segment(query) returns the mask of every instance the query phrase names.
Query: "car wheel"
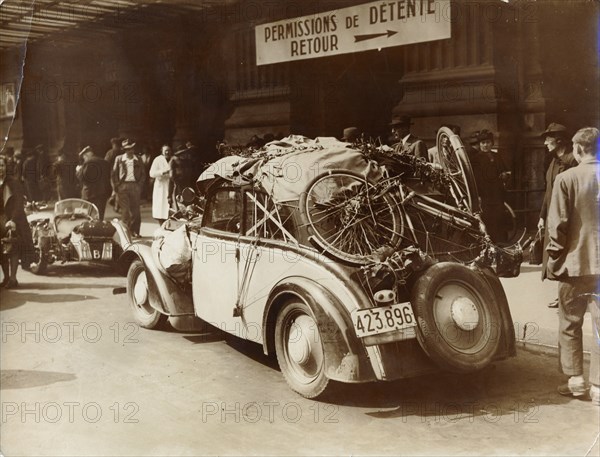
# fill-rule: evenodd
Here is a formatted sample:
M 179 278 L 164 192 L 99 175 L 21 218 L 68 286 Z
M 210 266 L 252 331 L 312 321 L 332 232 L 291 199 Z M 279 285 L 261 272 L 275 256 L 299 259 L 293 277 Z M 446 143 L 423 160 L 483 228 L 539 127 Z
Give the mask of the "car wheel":
M 38 275 L 42 275 L 46 273 L 47 267 L 47 260 L 44 246 L 42 244 L 40 238 L 34 235 L 33 241 L 34 245 L 33 257 L 31 262 L 29 266 L 30 271 L 34 274 Z
M 470 372 L 482 369 L 492 361 L 499 348 L 502 319 L 494 294 L 484 278 L 470 268 L 458 263 L 443 262 L 432 266 L 417 280 L 413 288 L 411 301 L 418 321 L 417 337 L 424 350 L 437 365 L 444 369 L 456 372 Z
M 294 300 L 286 303 L 277 316 L 275 332 L 275 345 L 278 362 L 285 379 L 291 389 L 307 398 L 314 398 L 324 393 L 330 380 L 325 376 L 325 356 L 323 346 L 316 322 L 308 306 L 300 300 Z
M 127 288 L 129 304 L 136 322 L 142 327 L 150 329 L 156 329 L 161 327 L 167 321 L 168 317 L 155 309 L 151 305 L 149 299 L 148 282 L 145 268 L 142 261 L 136 260 L 132 262 L 128 271 L 127 278 Z

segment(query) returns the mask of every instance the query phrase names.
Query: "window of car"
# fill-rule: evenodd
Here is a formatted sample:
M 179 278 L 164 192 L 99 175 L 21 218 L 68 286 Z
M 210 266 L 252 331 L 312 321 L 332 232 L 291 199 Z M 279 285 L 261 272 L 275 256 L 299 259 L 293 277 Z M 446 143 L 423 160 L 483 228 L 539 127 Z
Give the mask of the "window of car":
M 242 210 L 242 197 L 239 189 L 225 187 L 216 190 L 209 198 L 204 215 L 203 226 L 234 233 L 239 233 Z

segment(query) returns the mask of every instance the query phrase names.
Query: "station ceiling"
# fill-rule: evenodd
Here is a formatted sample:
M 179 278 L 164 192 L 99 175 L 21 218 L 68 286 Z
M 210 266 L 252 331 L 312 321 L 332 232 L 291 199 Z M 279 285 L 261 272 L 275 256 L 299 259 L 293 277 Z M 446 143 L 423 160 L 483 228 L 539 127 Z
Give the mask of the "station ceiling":
M 236 0 L 136 0 L 0 0 L 0 51 L 7 50 L 27 43 L 31 43 L 51 37 L 54 44 L 71 45 L 99 36 L 113 35 L 125 29 L 146 26 L 186 14 L 206 12 L 210 8 L 226 6 L 236 2 Z

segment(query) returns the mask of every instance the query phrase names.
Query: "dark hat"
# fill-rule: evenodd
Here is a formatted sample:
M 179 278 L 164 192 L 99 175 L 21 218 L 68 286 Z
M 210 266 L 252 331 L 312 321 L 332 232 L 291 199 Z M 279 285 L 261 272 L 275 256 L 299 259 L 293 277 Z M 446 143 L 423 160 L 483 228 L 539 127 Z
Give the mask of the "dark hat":
M 479 143 L 479 139 L 480 131 L 478 130 L 479 131 L 475 131 L 470 135 L 468 140 L 469 144 L 474 145 L 472 144 L 477 144 Z
M 93 151 L 91 147 L 89 146 L 85 146 L 78 154 L 80 158 L 84 156 L 85 154 L 89 152 L 93 153 Z
M 129 139 L 125 139 L 122 143 L 122 148 L 125 150 L 131 149 L 135 147 L 135 142 L 131 142 Z
M 494 136 L 492 132 L 486 129 L 484 129 L 480 131 L 478 137 L 478 142 L 480 142 L 486 140 L 493 140 L 494 138 Z
M 565 126 L 561 124 L 555 123 L 550 123 L 547 129 L 540 135 L 543 137 L 549 136 L 553 136 L 566 137 L 567 135 L 567 130 Z
M 412 125 L 411 119 L 409 115 L 404 114 L 402 115 L 395 115 L 389 125 L 391 126 L 402 125 Z
M 355 139 L 359 136 L 359 129 L 356 127 L 348 127 L 343 130 L 343 135 L 342 140 Z

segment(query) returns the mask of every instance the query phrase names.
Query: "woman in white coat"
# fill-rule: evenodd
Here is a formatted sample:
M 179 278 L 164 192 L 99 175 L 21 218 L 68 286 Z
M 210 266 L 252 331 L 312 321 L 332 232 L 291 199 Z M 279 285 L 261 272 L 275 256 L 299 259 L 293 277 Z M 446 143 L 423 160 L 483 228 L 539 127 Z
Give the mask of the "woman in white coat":
M 169 217 L 169 204 L 170 170 L 169 161 L 172 155 L 170 145 L 162 145 L 161 155 L 157 156 L 153 161 L 149 173 L 150 177 L 154 179 L 152 199 L 152 217 L 156 219 L 160 225 Z

